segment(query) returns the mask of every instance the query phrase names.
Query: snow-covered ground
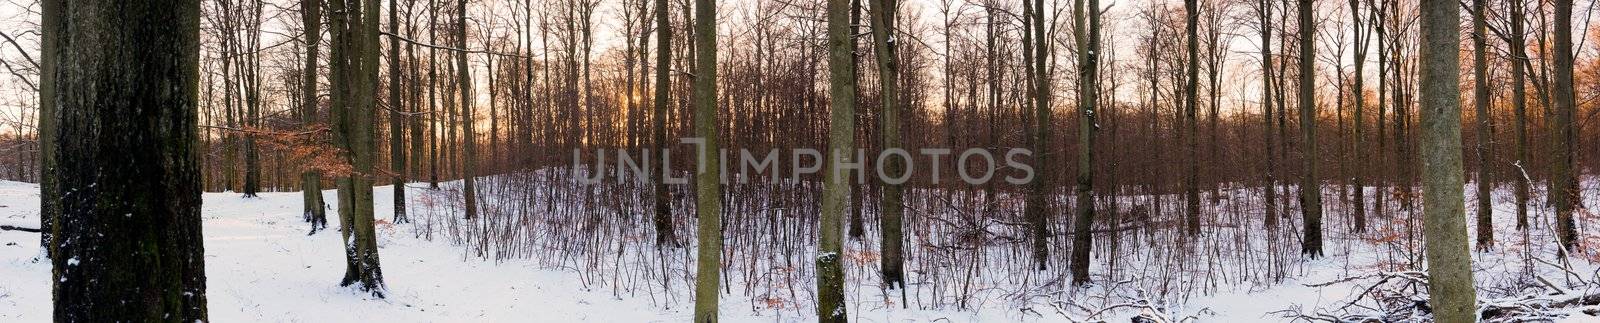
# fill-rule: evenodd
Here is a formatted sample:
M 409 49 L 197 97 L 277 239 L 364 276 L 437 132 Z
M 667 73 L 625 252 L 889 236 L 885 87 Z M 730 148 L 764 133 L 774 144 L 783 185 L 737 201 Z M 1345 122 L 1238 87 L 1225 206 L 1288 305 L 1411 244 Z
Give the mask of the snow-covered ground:
M 471 256 L 445 239 L 424 240 L 410 224 L 390 224 L 392 187 L 378 187 L 376 193 L 380 254 L 389 297 L 381 300 L 337 285 L 345 267 L 338 233 L 330 230 L 307 237 L 307 225 L 300 221 L 300 193 L 262 193 L 259 198 L 242 198 L 237 193 L 205 193 L 203 214 L 210 318 L 218 322 L 450 322 L 473 321 L 508 322 L 683 322 L 692 315 L 686 288 L 675 288 L 672 295 L 633 294 L 585 283 L 575 269 L 550 268 L 531 260 L 494 261 Z M 1213 287 L 1167 310 L 1207 322 L 1288 322 L 1278 311 L 1297 308 L 1308 314 L 1343 302 L 1359 291 L 1353 282 L 1313 288 L 1308 285 L 1389 269 L 1395 244 L 1382 242 L 1382 232 L 1363 238 L 1342 237 L 1343 229 L 1330 229 L 1328 256 L 1317 260 L 1287 262 L 1289 277 L 1276 284 L 1248 283 Z M 1103 285 L 1083 291 L 1030 299 L 1020 302 L 989 299 L 967 311 L 950 309 L 908 310 L 863 300 L 880 291 L 870 288 L 852 288 L 850 315 L 855 322 L 1069 321 L 1083 311 L 1056 301 L 1077 299 L 1100 306 L 1127 301 L 1104 298 L 1119 286 Z M 50 320 L 50 263 L 41 259 L 36 234 L 0 230 L 0 322 L 45 322 Z M 1505 286 L 1524 270 L 1522 245 L 1527 243 L 1510 225 L 1511 204 L 1499 200 L 1496 207 L 1497 229 L 1502 248 L 1475 254 L 1479 288 Z M 735 286 L 732 294 L 723 294 L 722 319 L 732 322 L 814 322 L 810 308 L 752 309 L 763 300 L 748 297 Z M 37 226 L 38 190 L 35 184 L 0 181 L 0 225 Z M 410 189 L 410 201 L 448 199 L 449 190 Z M 1595 267 L 1591 260 L 1575 256 L 1574 270 L 1590 280 Z M 1130 309 L 1100 319 L 1123 323 L 1140 310 Z M 1535 271 L 1557 280 L 1565 278 L 1552 266 L 1537 264 Z M 1579 314 L 1565 318 L 1572 322 L 1596 321 L 1596 317 Z M 336 196 L 332 190 L 323 192 L 331 204 Z M 1549 235 L 1536 234 L 1526 239 L 1539 240 Z M 1130 263 L 1125 270 L 1140 270 Z M 1330 227 L 1344 224 L 1330 221 Z

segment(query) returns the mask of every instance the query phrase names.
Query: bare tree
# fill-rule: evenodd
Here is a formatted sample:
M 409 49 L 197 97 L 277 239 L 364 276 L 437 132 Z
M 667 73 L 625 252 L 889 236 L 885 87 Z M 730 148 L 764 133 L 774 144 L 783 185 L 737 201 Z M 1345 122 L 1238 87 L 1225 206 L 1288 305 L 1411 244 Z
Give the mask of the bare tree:
M 1441 322 L 1470 322 L 1477 319 L 1475 293 L 1464 213 L 1463 178 L 1460 108 L 1457 87 L 1459 83 L 1460 11 L 1455 2 L 1425 1 L 1421 3 L 1420 68 L 1419 82 L 1423 132 L 1421 152 L 1428 162 L 1424 170 L 1424 206 L 1430 304 L 1435 311 L 1434 318 Z
M 897 150 L 904 152 L 901 146 L 901 107 L 899 103 L 899 63 L 896 22 L 898 7 L 898 0 L 873 0 L 871 10 L 873 45 L 878 66 L 880 91 L 879 98 L 882 105 L 880 131 L 883 151 Z M 881 258 L 881 271 L 886 287 L 901 289 L 903 300 L 905 284 L 903 264 L 903 229 L 902 218 L 904 214 L 903 195 L 903 183 L 889 182 L 893 178 L 910 179 L 905 170 L 911 156 L 905 153 L 904 158 L 878 160 L 886 170 L 882 173 L 886 176 L 880 202 Z
M 844 294 L 844 273 L 841 262 L 842 252 L 842 219 L 852 190 L 847 176 L 841 176 L 841 163 L 853 159 L 850 154 L 854 151 L 855 77 L 853 61 L 854 46 L 849 23 L 849 0 L 828 0 L 826 5 L 828 61 L 829 70 L 830 116 L 828 138 L 828 150 L 824 153 L 825 163 L 820 221 L 818 229 L 820 233 L 816 258 L 817 286 L 817 312 L 820 322 L 847 322 Z
M 722 191 L 720 167 L 716 166 L 720 140 L 717 131 L 717 113 L 718 107 L 717 88 L 717 13 L 716 2 L 712 0 L 695 0 L 695 16 L 694 20 L 696 72 L 694 76 L 695 133 L 705 141 L 700 147 L 697 164 L 702 169 L 696 176 L 696 207 L 698 218 L 698 246 L 695 295 L 695 323 L 711 323 L 717 321 L 722 244 Z
M 1073 223 L 1073 238 L 1072 260 L 1070 266 L 1074 284 L 1083 284 L 1089 282 L 1089 261 L 1093 240 L 1090 230 L 1095 218 L 1094 169 L 1095 137 L 1100 127 L 1097 116 L 1100 94 L 1098 73 L 1101 30 L 1099 0 L 1078 0 L 1074 7 L 1075 34 L 1079 50 L 1079 75 L 1078 94 L 1080 107 L 1078 149 L 1078 167 L 1075 190 L 1076 214 Z
M 1299 87 L 1298 98 L 1302 135 L 1303 171 L 1300 189 L 1305 234 L 1301 253 L 1311 258 L 1317 258 L 1323 256 L 1322 243 L 1322 211 L 1320 178 L 1318 177 L 1317 164 L 1319 154 L 1317 146 L 1314 71 L 1314 56 L 1315 26 L 1313 18 L 1314 0 L 1299 0 L 1298 10 L 1299 22 Z
M 377 79 L 378 35 L 378 0 L 332 0 L 328 2 L 332 48 L 330 68 L 333 97 L 332 111 L 333 131 L 340 162 L 349 165 L 350 173 L 341 175 L 336 181 L 339 187 L 338 202 L 342 240 L 346 254 L 346 272 L 340 286 L 355 285 L 362 291 L 381 298 L 385 289 L 379 262 L 373 213 L 373 193 L 375 148 L 373 130 L 375 122 L 375 91 Z

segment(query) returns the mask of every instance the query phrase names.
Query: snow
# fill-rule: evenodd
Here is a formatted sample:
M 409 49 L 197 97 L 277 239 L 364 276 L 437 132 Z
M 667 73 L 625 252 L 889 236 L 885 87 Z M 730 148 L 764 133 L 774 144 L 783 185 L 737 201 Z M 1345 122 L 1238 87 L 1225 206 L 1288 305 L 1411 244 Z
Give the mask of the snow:
M 308 225 L 301 221 L 301 196 L 299 192 L 261 193 L 259 198 L 242 198 L 236 193 L 204 193 L 203 221 L 210 319 L 216 322 L 436 322 L 459 321 L 537 322 L 677 322 L 690 320 L 691 308 L 658 309 L 643 300 L 613 297 L 608 291 L 584 290 L 570 271 L 540 269 L 531 263 L 509 262 L 495 264 L 474 259 L 463 261 L 460 249 L 446 243 L 426 241 L 387 222 L 392 209 L 392 187 L 376 187 L 380 253 L 389 299 L 372 299 L 368 294 L 337 286 L 344 272 L 344 257 L 338 232 L 329 230 L 307 237 Z M 40 256 L 37 234 L 0 230 L 0 322 L 47 322 L 51 320 L 50 264 Z M 0 223 L 37 228 L 38 188 L 32 184 L 0 181 Z M 323 192 L 330 205 L 337 201 L 334 190 Z M 413 189 L 414 194 L 429 194 L 423 189 Z M 740 313 L 730 307 L 728 314 Z
M 236 193 L 205 193 L 203 213 L 209 309 L 213 321 L 341 322 L 354 321 L 403 322 L 473 321 L 494 322 L 683 322 L 692 318 L 691 288 L 674 287 L 666 291 L 622 291 L 589 282 L 576 269 L 545 265 L 536 260 L 488 260 L 470 255 L 443 234 L 420 231 L 421 224 L 389 224 L 393 187 L 374 187 L 380 252 L 388 299 L 374 299 L 368 294 L 337 285 L 345 269 L 338 231 L 328 230 L 307 237 L 308 225 L 301 221 L 300 192 L 262 192 L 259 198 L 242 198 Z M 1046 287 L 991 286 L 999 295 L 1015 291 L 1026 296 L 976 295 L 968 309 L 901 309 L 897 297 L 880 296 L 880 289 L 857 285 L 876 280 L 847 260 L 847 311 L 853 321 L 870 322 L 1006 322 L 1023 321 L 1068 322 L 1088 314 L 1071 306 L 1102 307 L 1119 304 L 1133 306 L 1095 318 L 1118 323 L 1153 307 L 1165 309 L 1167 317 L 1195 316 L 1199 322 L 1288 322 L 1277 311 L 1297 308 L 1307 313 L 1340 305 L 1360 290 L 1353 284 L 1341 283 L 1318 288 L 1306 286 L 1372 272 L 1391 264 L 1395 246 L 1349 236 L 1339 212 L 1330 206 L 1325 258 L 1289 261 L 1289 276 L 1276 283 L 1247 282 L 1217 286 L 1175 302 L 1170 295 L 1147 300 L 1109 299 L 1103 295 L 1142 295 L 1139 283 L 1094 285 L 1088 288 L 1050 287 L 1064 290 L 1055 293 L 1038 290 Z M 50 322 L 50 263 L 41 257 L 36 233 L 0 230 L 0 322 Z M 1549 246 L 1548 216 L 1534 215 L 1535 229 L 1527 237 L 1512 228 L 1514 208 L 1504 186 L 1494 199 L 1498 248 L 1473 254 L 1481 300 L 1487 287 L 1505 287 L 1527 274 L 1522 248 L 1532 240 L 1537 258 L 1557 262 Z M 763 293 L 745 293 L 742 286 L 729 286 L 733 292 L 722 294 L 722 320 L 732 322 L 811 322 L 817 314 L 811 305 L 764 307 Z M 0 224 L 37 227 L 38 189 L 34 184 L 0 181 Z M 411 184 L 408 198 L 413 208 L 433 206 L 428 201 L 454 198 L 450 190 L 427 190 L 425 184 Z M 1588 275 L 1596 270 L 1592 256 L 1570 258 L 1576 272 Z M 1534 273 L 1559 281 L 1569 279 L 1553 266 L 1534 264 Z M 807 302 L 812 279 L 801 279 L 798 302 Z M 336 193 L 328 189 L 329 217 L 335 217 Z M 1573 312 L 1565 322 L 1592 321 L 1596 318 Z M 1004 272 L 1009 264 L 987 264 L 984 272 Z M 1143 266 L 1128 260 L 1121 271 L 1138 270 Z M 846 255 L 866 247 L 856 243 L 847 243 Z M 923 288 L 914 285 L 907 288 L 915 299 Z M 1101 274 L 1104 254 L 1091 269 Z M 982 283 L 1004 284 L 1006 280 L 992 277 Z M 917 272 L 908 272 L 908 281 L 917 282 Z M 1375 218 L 1373 227 L 1386 225 Z

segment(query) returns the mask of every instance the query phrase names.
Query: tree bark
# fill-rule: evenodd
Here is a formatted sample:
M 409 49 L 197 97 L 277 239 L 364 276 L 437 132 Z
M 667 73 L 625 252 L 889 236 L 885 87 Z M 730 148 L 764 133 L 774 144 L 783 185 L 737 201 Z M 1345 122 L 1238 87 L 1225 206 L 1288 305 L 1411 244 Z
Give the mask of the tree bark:
M 139 321 L 207 321 L 205 265 L 201 225 L 201 180 L 198 145 L 199 1 L 171 1 L 62 0 L 49 8 L 60 16 L 47 28 L 56 39 L 52 62 L 73 62 L 73 68 L 51 69 L 56 86 L 50 98 L 55 106 L 54 166 L 48 174 L 62 192 L 72 192 L 71 197 L 55 200 L 60 209 L 53 264 L 54 319 L 58 322 Z
M 375 87 L 377 80 L 377 31 L 378 1 L 333 0 L 329 2 L 330 28 L 333 37 L 330 69 L 334 78 L 331 83 L 334 101 L 332 107 L 333 132 L 340 162 L 349 165 L 350 173 L 338 177 L 338 207 L 347 262 L 346 272 L 340 286 L 357 285 L 359 290 L 370 293 L 375 297 L 383 297 L 384 288 L 375 235 L 373 205 L 374 159 Z
M 669 99 L 671 88 L 670 70 L 672 58 L 672 26 L 669 19 L 670 13 L 668 0 L 655 0 L 656 9 L 655 13 L 657 46 L 653 107 L 653 143 L 658 154 L 665 154 L 667 145 L 666 138 L 666 123 Z M 657 245 L 676 246 L 677 242 L 670 210 L 671 192 L 666 188 L 665 179 L 668 175 L 666 165 L 671 162 L 664 157 L 660 159 L 661 165 L 656 173 L 653 190 L 654 208 L 654 224 L 656 232 Z
M 698 236 L 699 243 L 695 287 L 695 322 L 708 323 L 717 321 L 722 244 L 720 168 L 717 164 L 719 143 L 717 113 L 718 107 L 717 88 L 717 13 L 716 2 L 712 0 L 695 0 L 695 18 L 694 22 L 696 70 L 694 76 L 695 132 L 706 141 L 700 148 L 698 166 L 703 167 L 696 177 L 697 194 Z
M 457 77 L 462 123 L 461 145 L 463 145 L 461 176 L 462 176 L 464 215 L 465 219 L 475 219 L 478 215 L 476 188 L 477 148 L 475 143 L 474 118 L 474 111 L 475 95 L 472 90 L 471 72 L 467 61 L 468 53 L 464 51 L 456 53 Z M 466 17 L 466 0 L 457 0 L 456 42 L 460 49 L 467 48 Z
M 49 175 L 53 173 L 56 163 L 54 157 L 57 138 L 56 131 L 56 69 L 61 31 L 62 9 L 62 0 L 41 0 L 41 41 L 38 128 L 37 140 L 39 144 L 40 168 L 40 228 L 41 246 L 49 257 L 53 257 L 56 251 L 52 243 L 56 231 L 55 226 L 60 216 L 59 204 L 62 193 L 54 176 Z
M 405 184 L 407 180 L 407 167 L 405 137 L 406 126 L 404 113 L 410 102 L 402 102 L 402 92 L 400 72 L 400 52 L 403 47 L 400 43 L 398 29 L 399 17 L 397 11 L 397 4 L 400 0 L 391 0 L 389 4 L 389 29 L 390 37 L 388 101 L 390 108 L 388 109 L 390 130 L 389 146 L 390 150 L 391 182 L 393 186 L 393 223 L 408 223 L 407 214 Z
M 1096 214 L 1094 188 L 1093 183 L 1094 169 L 1095 138 L 1099 128 L 1097 113 L 1099 97 L 1098 70 L 1100 45 L 1099 40 L 1101 30 L 1099 0 L 1088 0 L 1086 5 L 1081 1 L 1075 6 L 1074 17 L 1079 27 L 1074 30 L 1085 30 L 1087 34 L 1080 32 L 1077 41 L 1080 45 L 1079 78 L 1079 93 L 1080 109 L 1078 151 L 1078 168 L 1076 176 L 1076 213 L 1073 222 L 1073 245 L 1070 269 L 1074 284 L 1081 285 L 1089 282 L 1089 260 L 1092 249 L 1093 237 L 1090 231 Z M 1083 24 L 1087 14 L 1087 27 Z
M 822 205 L 818 230 L 820 234 L 816 258 L 817 282 L 817 312 L 820 322 L 846 322 L 847 316 L 844 300 L 844 274 L 841 261 L 842 249 L 841 221 L 852 189 L 847 176 L 840 176 L 840 163 L 850 160 L 854 147 L 855 73 L 853 64 L 854 42 L 849 30 L 849 0 L 828 0 L 826 5 L 829 60 L 830 127 L 824 173 Z
M 1490 158 L 1489 159 L 1491 136 L 1490 95 L 1488 87 L 1487 59 L 1486 0 L 1474 0 L 1471 7 L 1473 18 L 1473 61 L 1475 124 L 1476 139 L 1474 149 L 1478 162 L 1476 183 L 1476 245 L 1479 250 L 1488 250 L 1494 243 L 1492 216 L 1492 194 Z
M 1200 63 L 1198 53 L 1198 0 L 1185 0 L 1186 22 L 1186 63 L 1183 108 L 1183 117 L 1184 123 L 1182 132 L 1185 142 L 1185 162 L 1186 172 L 1183 186 L 1186 205 L 1185 220 L 1185 231 L 1190 238 L 1200 235 L 1200 215 L 1201 209 L 1198 176 L 1199 171 L 1198 144 L 1198 68 Z
M 302 72 L 302 103 L 301 119 L 303 128 L 311 128 L 320 127 L 318 117 L 319 103 L 317 74 L 321 38 L 322 10 L 321 0 L 301 0 L 302 22 L 305 29 L 305 36 L 307 49 L 304 68 Z M 327 226 L 326 209 L 321 186 L 321 172 L 313 167 L 308 167 L 302 174 L 303 218 L 311 224 L 310 235 Z M 316 139 L 323 138 L 317 135 Z
M 879 71 L 880 92 L 879 99 L 882 105 L 881 127 L 882 151 L 903 150 L 901 146 L 900 129 L 902 108 L 899 104 L 899 72 L 896 27 L 898 0 L 873 0 L 871 10 L 872 35 Z M 902 218 L 904 214 L 903 196 L 903 184 L 888 182 L 888 178 L 904 178 L 907 160 L 880 154 L 879 167 L 887 167 L 883 173 L 887 178 L 879 178 L 885 182 L 881 192 L 880 209 L 880 242 L 881 266 L 880 270 L 887 288 L 905 288 L 903 263 L 903 229 Z
M 1314 0 L 1299 0 L 1298 10 L 1300 34 L 1299 45 L 1299 91 L 1298 96 L 1302 135 L 1303 171 L 1300 189 L 1305 234 L 1302 246 L 1302 254 L 1314 259 L 1322 256 L 1322 206 L 1317 163 L 1319 156 L 1317 141 L 1314 81 L 1314 57 L 1315 27 L 1313 19 Z
M 1455 2 L 1425 1 L 1421 3 L 1420 38 L 1420 99 L 1423 129 L 1421 150 L 1427 165 L 1424 169 L 1424 207 L 1430 302 L 1438 322 L 1470 322 L 1476 320 L 1476 304 L 1470 253 L 1464 216 L 1463 176 L 1460 115 L 1461 111 L 1458 98 L 1460 33 L 1459 28 L 1460 12 Z
M 1576 102 L 1574 92 L 1573 73 L 1574 63 L 1572 25 L 1572 0 L 1554 0 L 1553 53 L 1554 58 L 1553 75 L 1553 97 L 1554 117 L 1552 121 L 1553 133 L 1552 151 L 1551 201 L 1556 213 L 1558 240 L 1564 251 L 1571 251 L 1577 247 L 1577 234 L 1573 215 L 1578 201 L 1574 163 L 1574 148 L 1576 139 L 1574 128 Z

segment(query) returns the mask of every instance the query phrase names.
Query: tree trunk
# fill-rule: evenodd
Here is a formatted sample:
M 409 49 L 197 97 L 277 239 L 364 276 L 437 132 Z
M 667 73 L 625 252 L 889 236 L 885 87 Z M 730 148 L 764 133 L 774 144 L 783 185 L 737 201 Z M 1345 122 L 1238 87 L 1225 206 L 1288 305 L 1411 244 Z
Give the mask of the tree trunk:
M 52 62 L 73 62 L 72 68 L 54 69 L 55 134 L 54 165 L 48 174 L 61 192 L 72 192 L 72 197 L 56 200 L 60 216 L 53 230 L 58 233 L 53 268 L 54 319 L 58 322 L 103 321 L 208 321 L 205 271 L 201 221 L 201 176 L 197 146 L 200 1 L 152 1 L 129 3 L 112 0 L 48 0 L 52 26 L 45 28 L 55 39 Z
M 1313 20 L 1314 0 L 1299 0 L 1298 8 L 1300 43 L 1299 60 L 1299 91 L 1298 96 L 1302 135 L 1303 171 L 1300 189 L 1305 235 L 1302 245 L 1302 254 L 1314 259 L 1322 256 L 1322 206 L 1317 163 L 1319 156 L 1316 132 L 1316 124 L 1314 70 L 1314 59 L 1315 25 Z
M 653 118 L 653 143 L 658 154 L 664 154 L 667 146 L 666 137 L 666 124 L 669 96 L 671 89 L 670 71 L 672 56 L 672 26 L 669 20 L 670 12 L 667 0 L 654 0 L 657 8 L 655 12 L 657 45 L 654 98 L 652 103 L 654 107 Z M 669 176 L 666 165 L 671 162 L 663 156 L 659 159 L 661 164 L 654 180 L 654 221 L 657 245 L 678 246 L 670 210 L 671 193 L 666 186 L 665 179 Z
M 840 163 L 850 160 L 854 149 L 855 72 L 852 64 L 854 41 L 849 32 L 849 0 L 828 0 L 826 6 L 829 59 L 830 127 L 823 178 L 824 182 L 819 229 L 820 234 L 816 259 L 817 283 L 817 312 L 820 322 L 846 322 L 847 318 L 844 295 L 844 274 L 841 261 L 842 251 L 841 221 L 852 189 L 847 176 L 840 177 Z
M 301 115 L 302 127 L 307 129 L 320 127 L 318 119 L 319 102 L 317 90 L 317 71 L 321 38 L 322 10 L 321 0 L 301 0 L 302 19 L 307 47 L 305 67 L 302 73 L 302 108 Z M 323 197 L 321 185 L 321 172 L 314 167 L 308 167 L 302 174 L 303 215 L 305 221 L 311 223 L 310 235 L 327 226 L 326 207 Z M 321 136 L 313 134 L 313 142 L 320 142 Z
M 389 116 L 390 136 L 389 146 L 391 155 L 390 161 L 393 190 L 393 223 L 408 223 L 405 190 L 405 184 L 407 180 L 407 163 L 406 156 L 405 135 L 406 125 L 404 112 L 411 102 L 401 102 L 400 52 L 403 47 L 400 43 L 398 29 L 399 17 L 397 11 L 398 0 L 391 0 L 389 4 L 389 31 L 390 37 L 388 102 L 390 107 L 388 111 Z
M 1080 46 L 1079 75 L 1079 93 L 1080 109 L 1078 151 L 1078 166 L 1075 191 L 1076 211 L 1073 222 L 1073 246 L 1070 267 L 1073 283 L 1081 285 L 1089 282 L 1089 260 L 1092 249 L 1093 236 L 1090 231 L 1096 214 L 1093 180 L 1094 168 L 1095 137 L 1099 127 L 1097 113 L 1100 92 L 1098 81 L 1100 19 L 1099 0 L 1087 0 L 1087 5 L 1080 2 L 1074 7 L 1074 18 L 1078 27 L 1074 30 L 1086 30 L 1088 34 L 1078 33 L 1077 42 Z M 1087 26 L 1084 25 L 1084 17 L 1087 10 Z
M 1186 172 L 1183 186 L 1186 205 L 1185 220 L 1185 231 L 1190 238 L 1200 235 L 1200 218 L 1201 206 L 1198 177 L 1199 170 L 1198 143 L 1198 76 L 1199 59 L 1198 52 L 1198 0 L 1185 0 L 1186 22 L 1186 64 L 1183 106 L 1183 117 L 1184 123 L 1182 132 L 1185 142 L 1185 162 Z
M 61 32 L 62 8 L 62 0 L 41 0 L 41 43 L 38 126 L 37 140 L 39 144 L 40 167 L 40 227 L 41 246 L 45 251 L 47 256 L 53 257 L 56 251 L 52 243 L 55 234 L 55 226 L 60 216 L 59 204 L 62 193 L 53 174 L 55 166 L 56 128 L 56 65 Z
M 1272 7 L 1271 0 L 1261 0 L 1260 5 L 1261 23 L 1262 87 L 1263 135 L 1265 146 L 1266 163 L 1264 172 L 1265 182 L 1263 186 L 1265 201 L 1264 227 L 1276 228 L 1278 223 L 1277 188 L 1277 156 L 1275 152 L 1278 140 L 1274 136 L 1275 132 L 1273 110 L 1273 69 L 1271 47 L 1272 31 Z
M 1528 166 L 1529 148 L 1526 85 L 1528 57 L 1526 52 L 1524 35 L 1525 14 L 1524 3 L 1514 2 L 1509 5 L 1510 21 L 1510 31 L 1507 47 L 1511 50 L 1512 70 L 1512 99 L 1516 121 L 1515 129 L 1516 133 L 1515 160 L 1513 164 L 1515 177 L 1516 229 L 1525 231 L 1528 226 L 1528 204 L 1530 192 L 1531 180 L 1527 171 Z
M 1489 154 L 1491 138 L 1490 123 L 1490 95 L 1488 87 L 1486 18 L 1485 14 L 1486 0 L 1474 0 L 1471 7 L 1473 18 L 1473 61 L 1475 124 L 1476 139 L 1474 149 L 1478 161 L 1476 185 L 1476 214 L 1477 236 L 1476 245 L 1479 250 L 1488 250 L 1494 243 L 1492 216 L 1492 191 Z
M 476 188 L 477 148 L 475 143 L 474 118 L 474 95 L 472 91 L 471 72 L 467 61 L 468 53 L 464 51 L 456 52 L 457 77 L 462 123 L 461 143 L 463 147 L 461 167 L 464 214 L 465 219 L 475 219 L 478 215 L 476 196 Z M 457 0 L 456 41 L 459 49 L 467 48 L 466 17 L 466 0 Z
M 347 265 L 341 286 L 357 285 L 360 290 L 382 298 L 384 289 L 375 236 L 373 205 L 374 159 L 375 87 L 377 79 L 377 31 L 378 1 L 334 0 L 329 2 L 330 29 L 333 33 L 331 62 L 333 102 L 332 108 L 333 132 L 340 162 L 349 165 L 350 173 L 338 177 L 338 205 Z
M 878 167 L 887 167 L 880 180 L 884 181 L 880 203 L 881 261 L 881 273 L 887 288 L 905 288 L 903 262 L 903 223 L 904 207 L 902 200 L 904 180 L 895 183 L 892 179 L 910 179 L 905 173 L 906 165 L 911 157 L 908 152 L 903 158 L 886 157 L 889 151 L 905 152 L 901 147 L 900 129 L 902 108 L 899 104 L 899 74 L 896 27 L 898 0 L 873 0 L 870 14 L 875 53 L 879 70 L 880 92 L 879 99 L 882 104 L 881 133 L 883 153 L 879 154 Z
M 1572 12 L 1573 2 L 1569 0 L 1554 0 L 1554 37 L 1553 96 L 1554 118 L 1552 122 L 1553 130 L 1552 174 L 1550 180 L 1553 187 L 1550 191 L 1552 204 L 1556 212 L 1558 239 L 1563 250 L 1570 251 L 1577 247 L 1577 234 L 1573 215 L 1578 201 L 1574 163 L 1574 148 L 1576 139 L 1574 127 L 1576 102 L 1574 92 L 1573 73 L 1574 63 L 1572 27 Z
M 722 245 L 720 168 L 717 164 L 719 147 L 717 112 L 718 108 L 717 86 L 717 13 L 716 2 L 712 0 L 695 0 L 695 18 L 694 23 L 696 68 L 694 79 L 695 130 L 697 135 L 705 140 L 698 155 L 697 165 L 704 168 L 696 177 L 697 194 L 698 236 L 699 243 L 697 260 L 694 321 L 698 323 L 717 322 Z
M 1476 320 L 1473 276 L 1464 215 L 1463 176 L 1459 96 L 1459 26 L 1460 12 L 1455 2 L 1425 1 L 1421 3 L 1420 86 L 1423 130 L 1421 146 L 1423 157 L 1428 162 L 1424 170 L 1424 204 L 1426 239 L 1426 257 L 1428 262 L 1430 303 L 1439 322 L 1470 322 Z
M 1354 188 L 1353 197 L 1352 231 L 1358 234 L 1366 232 L 1366 183 L 1365 179 L 1370 166 L 1368 150 L 1365 146 L 1365 110 L 1364 67 L 1366 56 L 1368 39 L 1365 30 L 1366 26 L 1361 23 L 1360 0 L 1349 0 L 1352 22 L 1354 48 L 1353 101 L 1352 133 L 1353 141 L 1351 146 L 1356 153 L 1354 171 L 1350 176 L 1351 184 Z

